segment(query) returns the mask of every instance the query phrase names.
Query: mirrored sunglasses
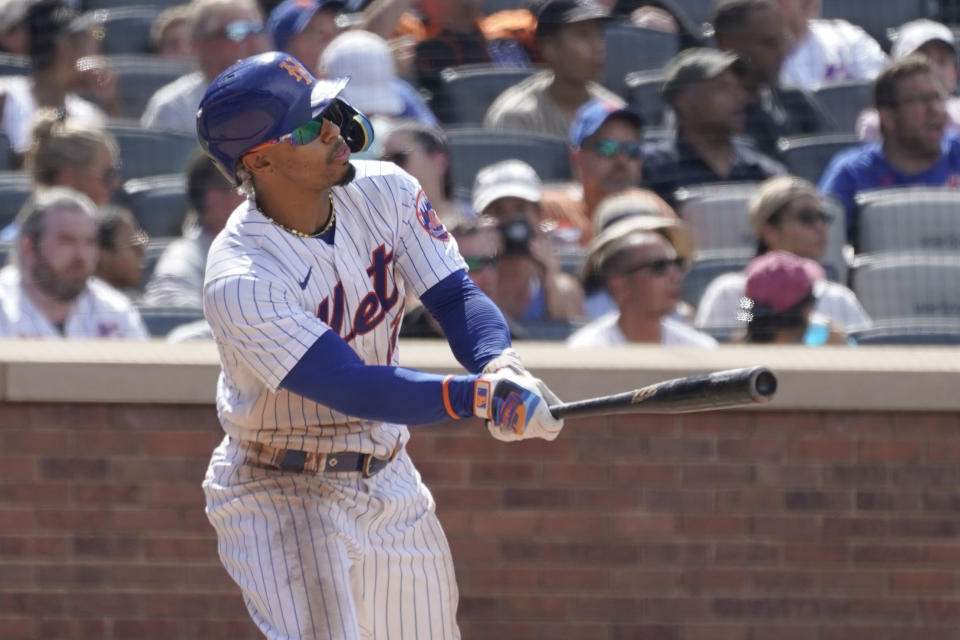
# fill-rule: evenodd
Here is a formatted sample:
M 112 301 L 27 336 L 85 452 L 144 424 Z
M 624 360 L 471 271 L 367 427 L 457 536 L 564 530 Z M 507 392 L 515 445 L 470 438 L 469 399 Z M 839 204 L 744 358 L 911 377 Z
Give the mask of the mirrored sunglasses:
M 258 22 L 243 20 L 237 20 L 229 23 L 220 31 L 218 35 L 238 43 L 253 35 L 259 34 L 264 30 L 264 25 Z
M 489 267 L 496 267 L 499 262 L 499 256 L 463 256 L 466 263 L 470 271 L 479 271 Z
M 291 132 L 280 136 L 272 140 L 265 142 L 250 149 L 246 153 L 252 152 L 267 146 L 288 141 L 295 146 L 306 145 L 317 139 L 321 134 L 324 120 L 328 120 L 342 129 L 346 115 L 341 108 L 338 102 L 334 101 L 312 120 L 298 127 Z
M 591 150 L 602 157 L 608 158 L 613 157 L 621 153 L 626 154 L 629 158 L 634 159 L 641 157 L 642 151 L 640 144 L 632 141 L 628 142 L 622 142 L 610 139 L 602 139 L 594 142 L 591 146 Z

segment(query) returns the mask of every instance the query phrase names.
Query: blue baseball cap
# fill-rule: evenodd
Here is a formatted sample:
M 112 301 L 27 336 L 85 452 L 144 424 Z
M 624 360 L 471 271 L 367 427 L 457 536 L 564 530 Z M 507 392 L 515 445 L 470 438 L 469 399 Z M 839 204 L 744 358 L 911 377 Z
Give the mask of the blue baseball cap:
M 343 138 L 354 153 L 366 149 L 373 140 L 373 131 L 365 117 L 354 109 L 339 95 L 348 82 L 347 78 L 318 79 L 298 60 L 289 54 L 273 51 L 249 57 L 234 64 L 219 75 L 206 90 L 197 111 L 197 131 L 200 145 L 234 186 L 240 184 L 236 172 L 237 161 L 250 149 L 289 133 L 320 115 L 335 110 Z
M 644 125 L 644 119 L 642 115 L 628 106 L 599 99 L 592 99 L 579 108 L 571 125 L 569 137 L 569 142 L 572 148 L 579 148 L 585 139 L 591 136 L 612 117 L 623 117 L 629 120 L 639 128 Z
M 271 11 L 268 18 L 267 27 L 273 39 L 275 48 L 279 50 L 286 50 L 291 38 L 303 31 L 316 12 L 322 9 L 327 9 L 339 12 L 345 5 L 344 0 L 284 0 Z

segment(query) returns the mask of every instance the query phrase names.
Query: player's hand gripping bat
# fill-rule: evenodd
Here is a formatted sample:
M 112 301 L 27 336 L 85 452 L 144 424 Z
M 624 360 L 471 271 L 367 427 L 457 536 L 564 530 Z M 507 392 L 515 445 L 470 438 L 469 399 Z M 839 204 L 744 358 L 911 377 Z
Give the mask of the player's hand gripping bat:
M 660 413 L 665 414 L 707 411 L 721 408 L 767 402 L 772 399 L 777 387 L 777 378 L 767 367 L 755 366 L 667 380 L 630 391 L 606 396 L 553 405 L 548 408 L 556 418 L 566 418 L 623 413 Z

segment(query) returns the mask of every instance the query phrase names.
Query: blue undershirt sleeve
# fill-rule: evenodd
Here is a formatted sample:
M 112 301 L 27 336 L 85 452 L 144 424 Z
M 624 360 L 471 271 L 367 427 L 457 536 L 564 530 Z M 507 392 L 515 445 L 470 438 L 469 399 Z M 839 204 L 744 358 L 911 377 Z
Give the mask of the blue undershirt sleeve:
M 444 376 L 429 374 L 401 367 L 373 365 L 366 365 L 344 340 L 331 331 L 327 331 L 316 340 L 280 384 L 282 388 L 345 414 L 364 419 L 413 425 L 431 424 L 447 420 L 455 415 L 459 417 L 472 416 L 474 375 L 453 376 L 444 383 Z
M 511 346 L 510 333 L 506 320 L 497 306 L 470 280 L 465 271 L 459 270 L 445 278 L 425 292 L 419 299 L 441 326 L 456 359 L 471 373 L 480 373 L 486 363 L 500 355 L 503 351 Z

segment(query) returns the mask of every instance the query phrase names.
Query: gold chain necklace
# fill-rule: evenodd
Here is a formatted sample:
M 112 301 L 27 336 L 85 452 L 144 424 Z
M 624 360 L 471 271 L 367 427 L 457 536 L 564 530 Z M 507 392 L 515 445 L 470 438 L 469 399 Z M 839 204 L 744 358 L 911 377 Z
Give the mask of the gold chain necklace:
M 326 223 L 323 227 L 309 234 L 286 226 L 271 218 L 269 218 L 273 223 L 285 231 L 298 237 L 305 238 L 314 238 L 322 235 L 328 231 L 334 224 L 336 218 L 334 206 L 334 201 L 332 196 L 332 192 L 328 191 L 330 207 L 330 214 Z

